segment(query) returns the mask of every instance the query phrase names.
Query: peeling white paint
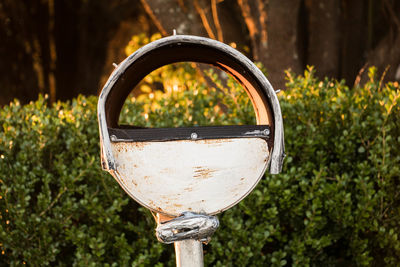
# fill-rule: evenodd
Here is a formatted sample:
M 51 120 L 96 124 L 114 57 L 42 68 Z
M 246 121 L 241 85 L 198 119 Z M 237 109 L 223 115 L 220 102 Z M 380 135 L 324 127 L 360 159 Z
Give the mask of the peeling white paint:
M 157 212 L 175 216 L 187 211 L 199 213 L 215 214 L 227 209 L 243 199 L 255 186 L 263 175 L 266 169 L 269 155 L 267 142 L 260 138 L 238 138 L 213 140 L 154 142 L 112 142 L 112 150 L 116 158 L 117 170 L 115 177 L 127 193 L 141 204 Z

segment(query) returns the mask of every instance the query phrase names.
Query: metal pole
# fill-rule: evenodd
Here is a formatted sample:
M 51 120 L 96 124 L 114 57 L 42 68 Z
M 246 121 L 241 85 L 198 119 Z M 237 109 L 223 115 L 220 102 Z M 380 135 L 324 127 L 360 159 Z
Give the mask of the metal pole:
M 174 242 L 175 251 L 176 257 L 176 263 L 177 267 L 202 267 L 204 266 L 203 257 L 203 251 L 202 242 L 196 240 L 190 239 Z

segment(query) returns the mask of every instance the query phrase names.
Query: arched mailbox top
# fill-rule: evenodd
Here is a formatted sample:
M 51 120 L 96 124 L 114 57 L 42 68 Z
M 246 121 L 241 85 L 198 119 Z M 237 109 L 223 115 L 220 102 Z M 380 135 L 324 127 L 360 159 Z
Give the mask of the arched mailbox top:
M 283 123 L 280 107 L 276 94 L 269 82 L 263 74 L 249 59 L 239 52 L 226 44 L 210 39 L 201 37 L 184 35 L 176 35 L 163 38 L 148 44 L 139 49 L 118 65 L 106 83 L 101 92 L 98 104 L 98 116 L 100 132 L 103 168 L 111 172 L 117 171 L 115 160 L 111 146 L 109 128 L 118 128 L 118 118 L 123 105 L 131 90 L 148 74 L 159 67 L 173 63 L 188 61 L 210 64 L 232 75 L 246 90 L 253 104 L 258 124 L 266 124 L 271 126 L 273 143 L 270 159 L 270 173 L 275 174 L 281 171 L 284 155 L 284 146 Z

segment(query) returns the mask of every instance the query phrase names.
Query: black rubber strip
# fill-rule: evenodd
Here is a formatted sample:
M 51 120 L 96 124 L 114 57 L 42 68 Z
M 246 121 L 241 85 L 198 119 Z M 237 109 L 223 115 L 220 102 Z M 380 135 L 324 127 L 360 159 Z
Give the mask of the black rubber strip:
M 160 141 L 183 140 L 193 140 L 214 139 L 237 138 L 247 138 L 251 137 L 262 138 L 268 140 L 270 136 L 270 127 L 267 125 L 234 125 L 230 126 L 204 126 L 190 127 L 168 128 L 137 128 L 133 129 L 121 128 L 108 128 L 111 142 L 148 141 Z

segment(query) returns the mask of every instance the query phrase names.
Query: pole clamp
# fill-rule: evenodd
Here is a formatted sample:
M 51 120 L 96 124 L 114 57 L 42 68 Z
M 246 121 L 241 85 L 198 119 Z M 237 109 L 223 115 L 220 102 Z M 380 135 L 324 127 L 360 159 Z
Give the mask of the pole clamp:
M 192 239 L 207 243 L 210 241 L 212 235 L 216 230 L 219 226 L 219 221 L 216 216 L 212 216 L 190 212 L 184 212 L 178 217 L 168 221 L 158 224 L 156 231 L 156 235 L 158 240 L 163 243 L 167 244 L 188 239 Z

